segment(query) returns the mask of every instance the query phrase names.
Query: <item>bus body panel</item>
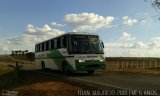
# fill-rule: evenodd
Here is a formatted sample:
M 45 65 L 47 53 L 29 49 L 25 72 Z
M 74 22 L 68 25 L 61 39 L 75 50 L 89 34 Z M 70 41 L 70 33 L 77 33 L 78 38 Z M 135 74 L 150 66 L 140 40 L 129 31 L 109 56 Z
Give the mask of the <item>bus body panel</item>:
M 69 68 L 69 70 L 74 71 L 84 71 L 91 70 L 104 69 L 105 67 L 104 53 L 98 53 L 91 51 L 92 52 L 85 50 L 82 51 L 84 52 L 86 51 L 86 53 L 74 53 L 69 53 L 67 48 L 69 47 L 63 48 L 56 48 L 50 49 L 51 45 L 51 39 L 44 42 L 40 43 L 37 43 L 36 46 L 35 51 L 36 49 L 35 57 L 35 61 L 38 67 L 41 68 L 42 66 L 42 61 L 45 65 L 45 68 L 48 68 L 56 70 L 62 70 L 62 66 L 63 64 L 67 64 Z M 67 36 L 64 38 L 68 38 L 66 40 L 66 46 L 68 46 L 72 44 L 72 48 L 74 45 L 73 43 L 77 44 L 78 42 L 79 41 L 75 42 L 69 44 L 70 41 L 68 41 L 73 39 L 68 39 L 71 37 Z M 52 43 L 62 42 L 61 37 L 57 37 L 61 39 L 54 38 L 56 39 L 56 40 L 56 42 L 54 42 Z M 82 35 L 76 38 L 79 38 L 82 40 L 81 37 L 84 34 L 80 34 Z M 85 45 L 83 46 L 87 48 L 91 48 L 89 47 L 91 46 L 87 47 Z M 92 37 L 93 41 L 96 38 Z M 96 46 L 93 46 L 95 47 L 91 49 L 95 49 Z M 44 43 L 43 45 L 40 44 Z M 61 40 L 59 41 L 57 41 L 57 40 Z M 58 45 L 59 44 L 55 45 L 58 46 Z M 76 47 L 77 49 L 79 48 L 77 47 Z M 70 34 L 72 35 L 71 32 Z M 85 33 L 84 36 L 86 35 Z M 60 43 L 59 46 L 61 45 Z M 76 34 L 75 32 L 74 34 Z M 98 36 L 97 34 L 96 36 Z M 76 39 L 78 40 L 80 39 Z M 43 46 L 43 50 L 42 48 Z
M 36 61 L 35 59 L 37 66 L 39 66 L 40 69 L 41 67 L 41 62 L 44 61 L 46 69 L 47 68 L 48 68 L 56 70 L 61 70 L 62 68 L 62 63 L 65 62 L 70 65 L 71 66 L 69 66 L 72 71 L 81 71 L 97 69 L 101 68 L 102 70 L 105 67 L 104 54 L 75 54 L 69 55 L 67 51 L 67 49 L 55 49 L 55 50 L 40 52 L 36 53 Z M 79 62 L 79 60 L 83 60 L 85 62 Z

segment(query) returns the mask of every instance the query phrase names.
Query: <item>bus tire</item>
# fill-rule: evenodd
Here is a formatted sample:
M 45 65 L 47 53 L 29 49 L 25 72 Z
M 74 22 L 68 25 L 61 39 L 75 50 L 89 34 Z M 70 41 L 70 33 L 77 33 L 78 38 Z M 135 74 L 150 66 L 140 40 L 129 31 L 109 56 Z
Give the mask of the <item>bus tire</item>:
M 41 63 L 41 70 L 44 71 L 45 71 L 46 67 L 45 69 L 45 62 L 43 60 Z
M 63 63 L 62 66 L 62 71 L 65 75 L 69 75 L 70 73 L 70 71 L 67 63 Z
M 87 70 L 88 74 L 93 74 L 95 71 L 96 70 Z

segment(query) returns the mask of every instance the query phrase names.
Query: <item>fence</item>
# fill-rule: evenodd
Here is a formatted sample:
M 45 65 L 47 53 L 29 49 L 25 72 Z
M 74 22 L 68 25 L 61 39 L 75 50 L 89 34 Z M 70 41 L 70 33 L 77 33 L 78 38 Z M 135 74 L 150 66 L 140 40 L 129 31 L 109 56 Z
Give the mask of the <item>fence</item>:
M 126 57 L 107 57 L 106 60 L 106 65 L 107 63 L 106 69 L 112 71 L 110 70 L 115 71 L 143 71 L 157 69 L 155 70 L 160 69 L 160 58 L 142 58 Z

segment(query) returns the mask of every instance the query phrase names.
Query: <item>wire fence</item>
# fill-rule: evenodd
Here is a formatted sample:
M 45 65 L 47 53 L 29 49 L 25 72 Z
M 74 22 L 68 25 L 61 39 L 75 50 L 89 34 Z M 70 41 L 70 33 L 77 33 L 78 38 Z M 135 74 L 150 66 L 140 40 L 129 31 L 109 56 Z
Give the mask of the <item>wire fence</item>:
M 107 67 L 106 65 L 106 70 L 111 71 L 155 71 L 160 73 L 160 58 L 140 58 L 134 59 L 136 58 L 132 59 L 134 58 L 122 58 L 124 59 L 120 58 L 122 59 L 118 58 L 120 59 L 116 58 L 114 58 L 110 59 L 112 58 L 107 58 L 106 61 Z

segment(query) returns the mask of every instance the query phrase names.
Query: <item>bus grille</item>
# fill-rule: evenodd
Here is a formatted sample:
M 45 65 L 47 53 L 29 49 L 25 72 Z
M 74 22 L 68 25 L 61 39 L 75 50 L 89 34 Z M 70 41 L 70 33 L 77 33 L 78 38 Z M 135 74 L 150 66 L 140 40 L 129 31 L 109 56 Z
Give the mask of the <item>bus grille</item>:
M 87 67 L 99 67 L 99 65 L 97 64 L 93 64 L 91 65 L 87 65 Z

